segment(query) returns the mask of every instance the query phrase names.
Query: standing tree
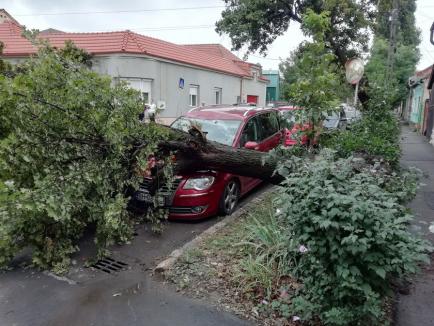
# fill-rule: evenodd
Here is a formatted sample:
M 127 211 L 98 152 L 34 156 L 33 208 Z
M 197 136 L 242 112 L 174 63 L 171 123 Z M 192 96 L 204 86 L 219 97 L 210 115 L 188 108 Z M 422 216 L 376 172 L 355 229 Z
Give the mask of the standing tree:
M 245 46 L 250 53 L 258 50 L 262 53 L 266 52 L 268 46 L 279 36 L 287 30 L 291 21 L 302 23 L 304 14 L 309 9 L 318 14 L 325 11 L 329 12 L 330 22 L 330 27 L 325 34 L 326 45 L 333 53 L 340 64 L 344 65 L 347 59 L 367 50 L 369 38 L 368 31 L 375 16 L 375 0 L 326 0 L 322 1 L 312 0 L 278 0 L 271 2 L 267 0 L 225 0 L 227 7 L 223 12 L 221 20 L 217 22 L 217 32 L 228 34 L 232 40 L 233 48 L 238 50 Z
M 374 29 L 375 34 L 369 60 L 366 66 L 366 73 L 372 88 L 381 88 L 389 93 L 389 101 L 392 108 L 396 106 L 406 98 L 408 77 L 413 74 L 420 56 L 418 48 L 420 41 L 420 33 L 415 24 L 415 15 L 416 5 L 415 0 L 401 0 L 396 2 L 398 3 L 398 8 L 396 42 L 396 51 L 393 53 L 394 67 L 393 71 L 389 73 L 387 64 L 388 58 L 390 30 L 391 26 L 390 18 L 392 9 L 392 1 L 384 1 L 380 2 L 377 22 Z M 385 79 L 389 76 L 389 80 Z
M 316 129 L 327 114 L 336 109 L 339 103 L 336 90 L 340 88 L 340 80 L 339 70 L 336 65 L 335 55 L 330 50 L 326 48 L 325 41 L 325 36 L 330 28 L 330 21 L 329 12 L 325 12 L 318 14 L 309 9 L 303 17 L 302 29 L 305 35 L 311 38 L 312 42 L 305 41 L 300 47 L 302 50 L 294 61 L 293 73 L 297 81 L 289 86 L 289 96 L 292 103 L 304 109 L 302 114 L 306 114 L 309 123 L 312 127 L 307 131 L 310 140 L 316 135 Z

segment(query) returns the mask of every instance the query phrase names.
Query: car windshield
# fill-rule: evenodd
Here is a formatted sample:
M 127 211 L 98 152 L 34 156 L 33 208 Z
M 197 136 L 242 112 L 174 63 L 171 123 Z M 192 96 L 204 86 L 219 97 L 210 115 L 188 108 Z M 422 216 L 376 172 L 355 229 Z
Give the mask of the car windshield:
M 206 133 L 206 138 L 209 140 L 218 142 L 225 145 L 232 145 L 237 131 L 241 123 L 241 120 L 214 120 L 196 119 L 184 117 L 179 117 L 171 126 L 172 128 L 181 130 L 187 132 L 193 126 L 199 127 L 202 132 Z

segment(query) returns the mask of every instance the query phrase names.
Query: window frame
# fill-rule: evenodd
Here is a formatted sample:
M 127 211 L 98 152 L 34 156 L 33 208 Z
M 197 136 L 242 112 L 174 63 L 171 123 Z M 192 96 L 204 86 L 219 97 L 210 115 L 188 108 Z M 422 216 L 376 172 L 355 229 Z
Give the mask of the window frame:
M 151 104 L 152 102 L 152 97 L 153 79 L 136 77 L 118 77 L 120 78 L 116 78 L 120 81 L 124 81 L 128 83 L 130 87 L 140 92 L 142 98 L 145 104 Z M 146 95 L 147 93 L 146 98 L 145 97 L 145 93 Z
M 214 100 L 216 105 L 218 105 L 222 104 L 222 88 L 220 87 L 214 87 L 213 94 L 214 92 Z
M 257 120 L 258 115 L 254 115 L 247 120 L 241 132 L 240 136 L 239 145 L 240 147 L 244 147 L 247 142 L 252 141 L 256 142 L 259 144 L 263 141 L 258 139 L 254 140 L 246 140 L 244 143 L 243 136 L 243 135 L 247 129 L 250 123 L 254 121 L 256 122 L 256 130 L 257 138 L 260 138 L 261 134 L 261 131 L 260 131 L 258 119 Z
M 192 107 L 198 107 L 200 102 L 199 97 L 200 93 L 200 89 L 199 85 L 196 85 L 190 84 L 189 89 L 189 106 Z M 196 94 L 192 94 L 192 89 L 196 90 Z M 192 100 L 195 96 L 195 103 L 193 103 L 193 100 Z
M 275 117 L 277 121 L 276 125 L 274 127 L 272 126 L 271 117 L 273 116 L 273 112 L 265 112 L 257 115 L 256 116 L 258 117 L 259 129 L 261 132 L 261 142 L 266 140 L 271 137 L 272 137 L 277 133 L 278 133 L 280 129 L 279 125 L 280 126 L 276 116 Z M 264 119 L 268 120 L 270 126 L 263 126 L 261 123 L 261 118 Z M 272 127 L 274 128 L 272 130 L 271 126 Z

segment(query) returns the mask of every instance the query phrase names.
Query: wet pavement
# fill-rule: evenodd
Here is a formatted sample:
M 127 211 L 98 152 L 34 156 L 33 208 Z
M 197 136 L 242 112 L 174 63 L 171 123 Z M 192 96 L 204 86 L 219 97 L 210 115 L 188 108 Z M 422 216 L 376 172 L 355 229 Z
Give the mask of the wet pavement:
M 405 166 L 412 166 L 421 169 L 424 173 L 423 179 L 421 180 L 424 185 L 419 190 L 416 197 L 409 205 L 415 217 L 414 221 L 412 222 L 411 229 L 430 241 L 434 244 L 434 234 L 428 231 L 428 227 L 434 220 L 434 147 L 428 143 L 427 139 L 410 130 L 408 126 L 402 126 L 402 156 L 401 163 Z M 396 326 L 430 326 L 434 325 L 434 266 L 431 265 L 424 268 L 420 274 L 414 277 L 409 295 L 400 295 L 397 306 L 396 317 Z
M 153 234 L 147 225 L 140 225 L 136 231 L 136 235 L 130 244 L 112 247 L 112 261 L 106 261 L 106 271 L 84 267 L 86 260 L 94 255 L 95 251 L 91 237 L 84 238 L 80 246 L 80 253 L 74 256 L 74 264 L 68 274 L 62 277 L 28 268 L 16 267 L 12 270 L 0 273 L 0 326 L 40 326 L 45 325 L 79 326 L 157 325 L 197 326 L 218 325 L 248 325 L 249 323 L 226 312 L 221 311 L 205 302 L 183 297 L 172 288 L 157 280 L 152 274 L 152 269 L 168 254 L 223 218 L 218 217 L 197 223 L 168 222 L 161 236 Z M 240 207 L 247 205 L 249 201 L 269 188 L 262 185 L 240 203 Z M 25 261 L 27 256 L 16 258 L 15 264 L 19 266 L 21 261 Z

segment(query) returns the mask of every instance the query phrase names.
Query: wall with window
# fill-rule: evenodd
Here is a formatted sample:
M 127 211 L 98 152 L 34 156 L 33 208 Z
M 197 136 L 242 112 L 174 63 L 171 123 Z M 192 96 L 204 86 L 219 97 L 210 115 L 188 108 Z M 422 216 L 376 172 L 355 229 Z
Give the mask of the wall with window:
M 140 92 L 145 103 L 150 104 L 151 104 L 153 100 L 152 95 L 152 79 L 140 78 L 126 78 L 120 77 L 119 80 L 127 82 L 130 86 L 130 87 L 135 89 L 139 91 Z
M 265 105 L 266 83 L 252 80 L 243 80 L 239 77 L 229 75 L 165 61 L 144 56 L 117 54 L 118 55 L 98 56 L 93 60 L 97 63 L 94 68 L 98 72 L 114 77 L 128 80 L 132 86 L 144 93 L 148 93 L 149 103 L 165 104 L 165 109 L 161 112 L 160 116 L 164 122 L 169 123 L 195 106 L 219 104 L 236 104 L 240 99 L 245 102 L 247 94 L 257 95 L 259 99 L 259 105 Z M 243 88 L 244 95 L 240 95 Z

